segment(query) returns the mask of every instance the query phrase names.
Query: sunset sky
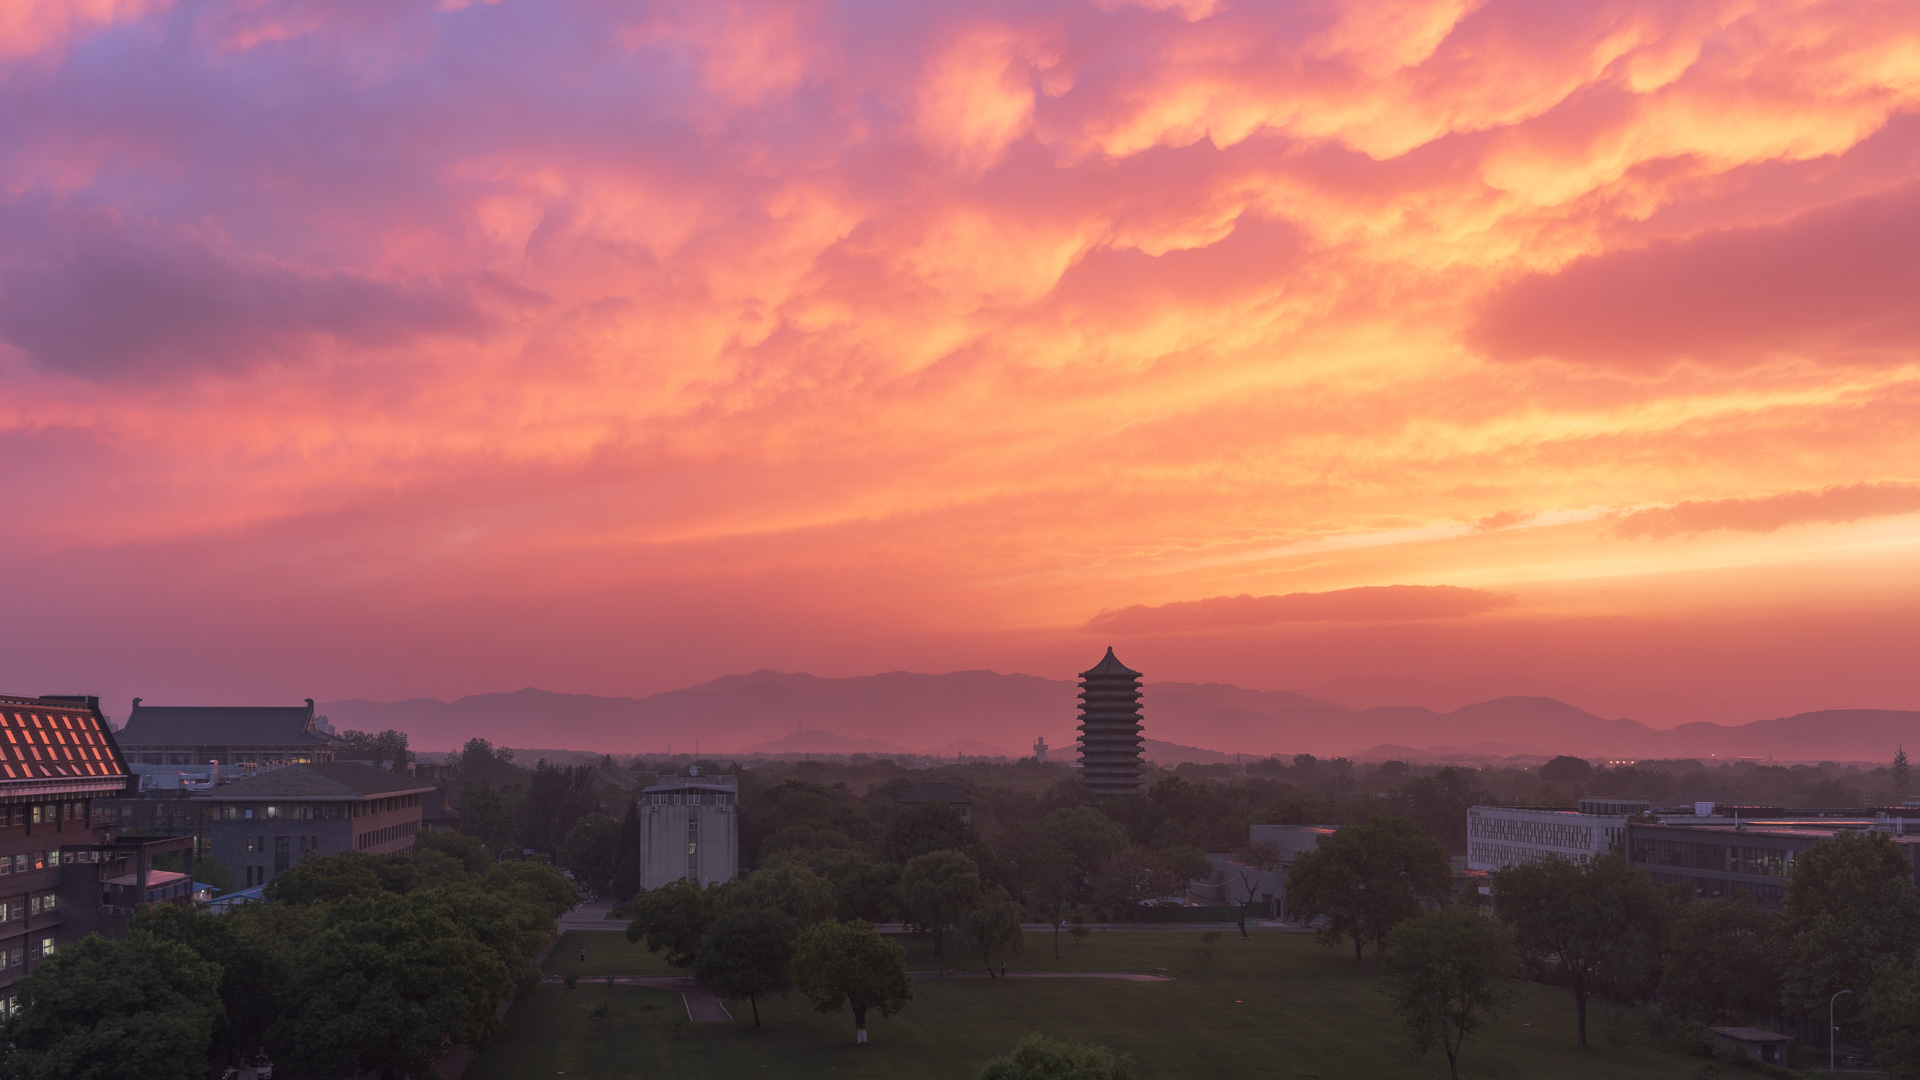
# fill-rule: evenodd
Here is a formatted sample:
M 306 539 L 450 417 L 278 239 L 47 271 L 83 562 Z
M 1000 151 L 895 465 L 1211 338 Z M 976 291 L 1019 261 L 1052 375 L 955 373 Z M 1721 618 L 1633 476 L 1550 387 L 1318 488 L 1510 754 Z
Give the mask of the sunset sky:
M 0 691 L 187 704 L 459 695 L 521 688 L 636 695 L 764 667 L 829 675 L 984 668 L 1069 678 L 1109 646 L 1150 677 L 1442 706 L 1534 692 L 1644 723 L 1738 722 L 1823 707 L 1920 706 L 1920 3 L 1470 0 L 550 3 L 15 0 L 0 7 Z

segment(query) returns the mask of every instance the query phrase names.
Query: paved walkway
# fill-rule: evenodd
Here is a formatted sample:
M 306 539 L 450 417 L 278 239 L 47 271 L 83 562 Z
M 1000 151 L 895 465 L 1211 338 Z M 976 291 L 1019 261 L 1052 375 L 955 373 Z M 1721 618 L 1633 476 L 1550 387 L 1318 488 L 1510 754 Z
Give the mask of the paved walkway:
M 600 901 L 595 903 L 578 905 L 558 919 L 558 928 L 562 933 L 573 930 L 602 930 L 625 931 L 627 923 L 605 918 L 614 905 L 611 901 Z
M 1003 975 L 994 975 L 993 978 L 1025 979 L 1102 979 L 1126 981 L 1151 982 L 1174 981 L 1171 977 L 1151 974 L 1130 972 L 1010 972 Z M 951 970 L 942 975 L 936 972 L 920 971 L 907 973 L 914 978 L 945 979 L 986 979 L 990 977 L 987 972 Z

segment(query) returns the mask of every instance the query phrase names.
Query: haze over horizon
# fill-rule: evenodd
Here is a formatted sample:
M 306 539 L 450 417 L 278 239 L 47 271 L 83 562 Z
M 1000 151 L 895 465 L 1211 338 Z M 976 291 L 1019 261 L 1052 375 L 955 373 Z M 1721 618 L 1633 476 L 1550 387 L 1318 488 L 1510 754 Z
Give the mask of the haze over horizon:
M 30 0 L 0 12 L 0 489 L 0 556 L 13 615 L 0 630 L 0 690 L 206 704 L 441 698 L 524 687 L 635 698 L 763 668 L 823 675 L 991 670 L 1070 679 L 1110 645 L 1151 680 L 1209 682 L 1435 709 L 1520 693 L 1650 725 L 1740 723 L 1830 708 L 1920 709 L 1920 4 L 1824 2 L 1046 0 L 877 7 L 805 0 L 609 5 L 447 0 L 336 7 L 282 0 Z

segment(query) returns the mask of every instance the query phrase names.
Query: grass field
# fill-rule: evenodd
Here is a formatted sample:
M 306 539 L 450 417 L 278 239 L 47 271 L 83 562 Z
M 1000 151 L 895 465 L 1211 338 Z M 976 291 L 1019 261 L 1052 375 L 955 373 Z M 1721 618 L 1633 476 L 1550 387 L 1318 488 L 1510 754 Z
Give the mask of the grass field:
M 752 1028 L 743 1002 L 730 1024 L 688 1024 L 677 994 L 582 981 L 576 989 L 543 985 L 509 1011 L 504 1030 L 467 1073 L 468 1080 L 511 1080 L 563 1074 L 571 1078 L 786 1076 L 975 1078 L 985 1060 L 1006 1053 L 1023 1034 L 1040 1033 L 1105 1044 L 1136 1055 L 1143 1078 L 1428 1078 L 1447 1075 L 1443 1057 L 1413 1061 L 1375 983 L 1375 965 L 1356 966 L 1349 951 L 1322 948 L 1303 935 L 1266 932 L 1244 941 L 1227 930 L 1204 969 L 1192 954 L 1200 935 L 1190 930 L 1096 932 L 1082 945 L 1063 943 L 1057 964 L 1046 935 L 1029 934 L 1029 949 L 1009 970 L 1118 970 L 1170 974 L 1175 982 L 916 979 L 914 1003 L 892 1019 L 870 1015 L 871 1044 L 853 1046 L 850 1013 L 816 1013 L 798 996 L 761 1002 L 764 1028 Z M 1701 1062 L 1656 1048 L 1636 1022 L 1611 1022 L 1630 1042 L 1616 1052 L 1600 1038 L 1585 1052 L 1573 1046 L 1571 997 L 1559 989 L 1515 984 L 1513 1006 L 1466 1045 L 1461 1075 L 1477 1078 L 1666 1078 L 1692 1080 Z M 550 974 L 666 974 L 672 970 L 615 931 L 567 933 L 544 965 Z M 912 968 L 932 968 L 930 946 L 908 939 Z M 1595 1033 L 1608 1029 L 1612 1006 L 1596 1002 L 1590 1022 Z M 609 1007 L 605 1019 L 590 1013 L 603 1000 Z

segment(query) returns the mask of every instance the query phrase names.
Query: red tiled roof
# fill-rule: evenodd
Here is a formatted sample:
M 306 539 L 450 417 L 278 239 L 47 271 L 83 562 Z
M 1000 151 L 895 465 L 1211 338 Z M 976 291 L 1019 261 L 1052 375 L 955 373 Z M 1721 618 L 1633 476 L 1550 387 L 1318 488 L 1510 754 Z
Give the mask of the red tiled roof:
M 122 780 L 130 774 L 113 740 L 91 709 L 49 699 L 0 697 L 0 782 L 70 779 Z

